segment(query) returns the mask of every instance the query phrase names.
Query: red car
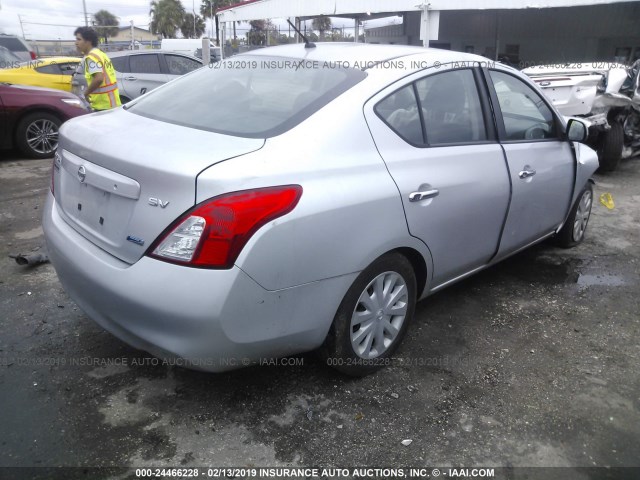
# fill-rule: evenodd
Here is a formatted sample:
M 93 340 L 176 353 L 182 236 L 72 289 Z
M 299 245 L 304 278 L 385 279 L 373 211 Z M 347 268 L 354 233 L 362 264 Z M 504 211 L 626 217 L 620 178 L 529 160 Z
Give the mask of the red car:
M 16 147 L 26 156 L 32 158 L 46 158 L 52 156 L 58 146 L 58 131 L 61 124 L 71 118 L 91 112 L 85 103 L 75 95 L 58 90 L 7 84 L 0 84 L 0 148 L 7 148 Z

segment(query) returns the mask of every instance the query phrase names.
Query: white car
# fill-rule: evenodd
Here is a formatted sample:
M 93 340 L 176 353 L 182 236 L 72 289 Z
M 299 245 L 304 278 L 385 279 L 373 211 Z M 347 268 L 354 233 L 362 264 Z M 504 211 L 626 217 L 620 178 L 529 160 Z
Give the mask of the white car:
M 606 62 L 570 63 L 532 67 L 522 70 L 540 87 L 558 110 L 567 117 L 578 117 L 588 120 L 591 126 L 590 144 L 597 150 L 601 169 L 605 171 L 611 171 L 616 169 L 621 159 L 633 156 L 640 151 L 640 87 L 639 80 L 640 60 L 630 68 L 622 64 Z

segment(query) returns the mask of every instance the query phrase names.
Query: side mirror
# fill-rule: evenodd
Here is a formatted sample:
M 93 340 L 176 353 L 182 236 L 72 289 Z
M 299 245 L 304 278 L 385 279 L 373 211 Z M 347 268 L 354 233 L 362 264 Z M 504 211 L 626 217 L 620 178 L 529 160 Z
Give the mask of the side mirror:
M 587 140 L 588 136 L 588 128 L 586 124 L 581 120 L 574 118 L 570 118 L 567 124 L 566 131 L 567 136 L 569 140 L 583 143 Z

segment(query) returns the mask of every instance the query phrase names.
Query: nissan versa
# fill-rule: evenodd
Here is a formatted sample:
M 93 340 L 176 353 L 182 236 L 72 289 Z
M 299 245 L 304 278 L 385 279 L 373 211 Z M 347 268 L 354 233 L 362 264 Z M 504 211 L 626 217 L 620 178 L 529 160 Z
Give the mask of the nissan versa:
M 525 74 L 474 55 L 414 47 L 324 43 L 310 49 L 301 44 L 263 49 L 195 71 L 117 109 L 69 121 L 62 127 L 43 221 L 50 257 L 65 289 L 90 317 L 125 342 L 164 358 L 178 358 L 194 368 L 219 371 L 264 359 L 318 349 L 341 371 L 359 376 L 381 367 L 401 341 L 413 317 L 416 301 L 552 235 L 561 246 L 573 246 L 583 241 L 594 197 L 590 178 L 598 165 L 596 153 L 585 145 L 587 127 L 580 120 L 565 121 Z

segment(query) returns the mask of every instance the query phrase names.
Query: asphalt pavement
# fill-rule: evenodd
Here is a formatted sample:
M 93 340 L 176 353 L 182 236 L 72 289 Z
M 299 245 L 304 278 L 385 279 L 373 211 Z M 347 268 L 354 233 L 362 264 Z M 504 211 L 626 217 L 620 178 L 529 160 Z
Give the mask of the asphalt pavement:
M 25 160 L 3 151 L 0 164 L 0 467 L 365 467 L 568 467 L 546 478 L 602 478 L 604 470 L 580 470 L 576 467 L 640 467 L 640 159 L 623 162 L 616 173 L 596 176 L 596 198 L 610 192 L 616 206 L 611 210 L 596 201 L 584 244 L 565 251 L 545 242 L 419 303 L 414 324 L 389 367 L 364 379 L 344 377 L 310 354 L 221 374 L 202 373 L 164 363 L 123 343 L 92 322 L 63 291 L 52 265 L 20 266 L 8 255 L 45 253 L 41 224 L 42 207 L 49 187 L 51 160 Z M 73 476 L 68 472 L 4 468 L 4 474 L 15 478 Z M 80 478 L 130 478 L 122 473 L 73 469 Z M 630 479 L 639 470 L 612 470 Z M 509 478 L 526 478 L 515 469 Z

